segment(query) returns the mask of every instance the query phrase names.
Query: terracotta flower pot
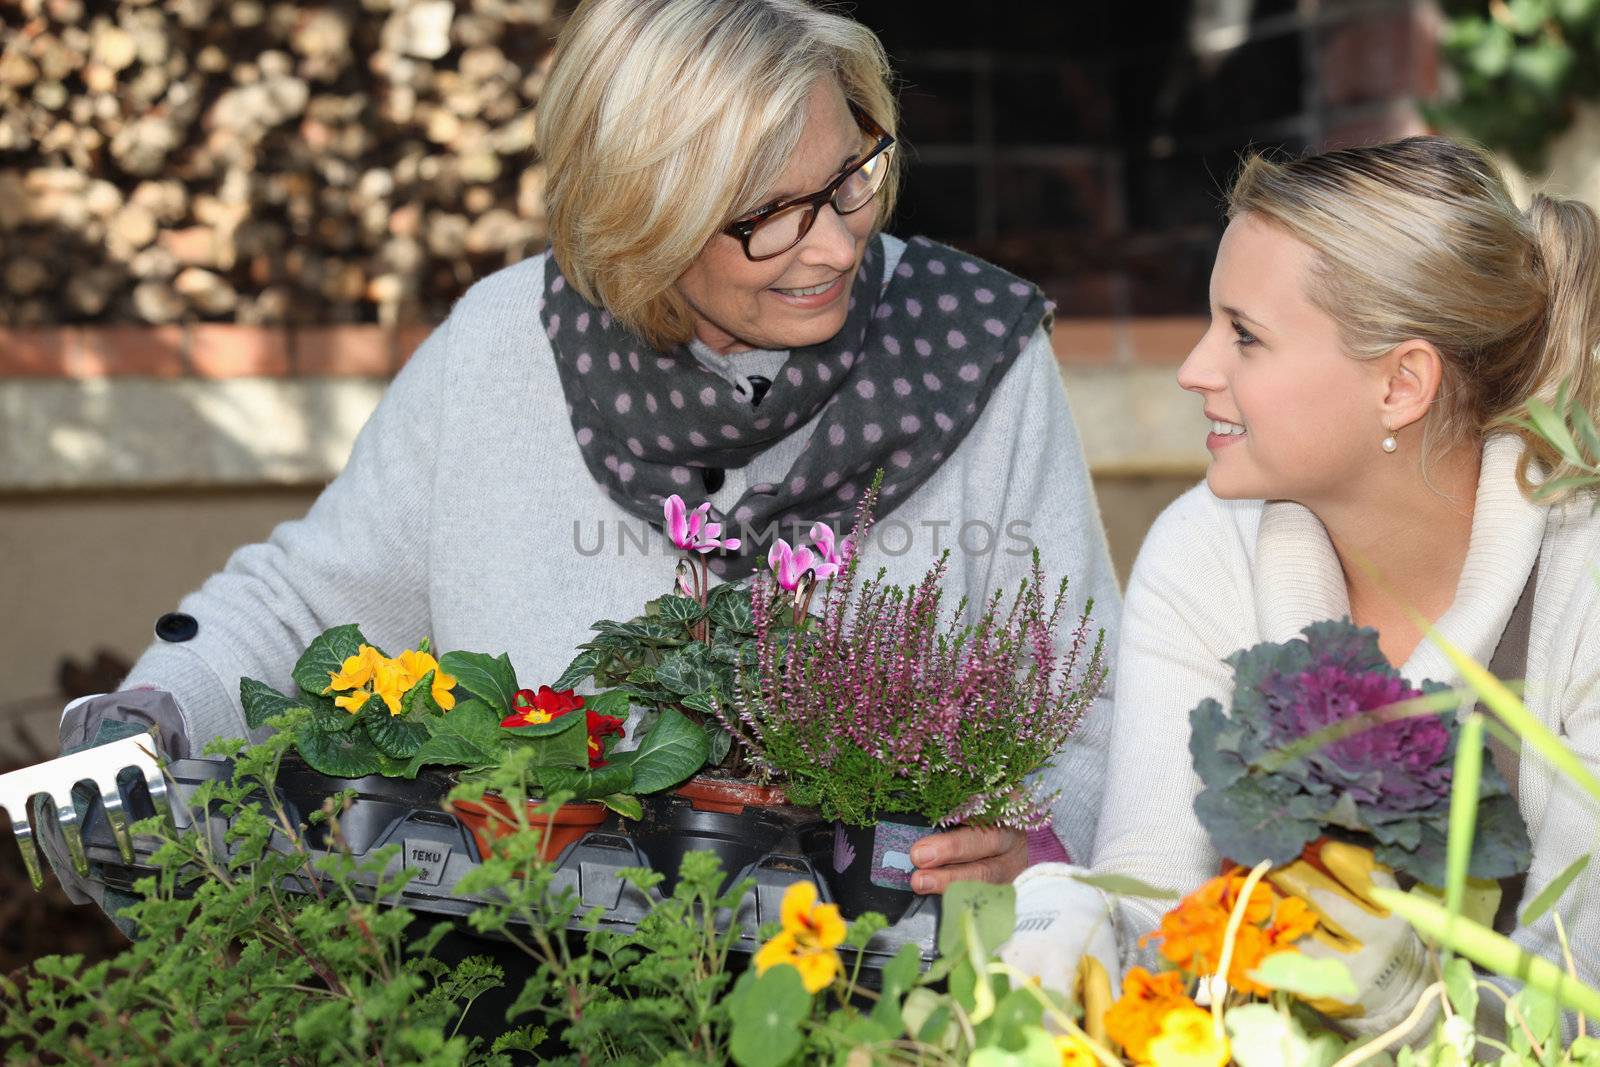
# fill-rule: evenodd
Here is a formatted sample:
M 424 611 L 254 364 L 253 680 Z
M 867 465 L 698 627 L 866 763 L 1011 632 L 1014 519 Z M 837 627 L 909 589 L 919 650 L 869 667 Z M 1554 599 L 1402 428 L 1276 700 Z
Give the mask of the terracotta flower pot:
M 740 814 L 746 807 L 767 808 L 788 805 L 787 797 L 779 785 L 759 785 L 752 782 L 698 775 L 673 791 L 677 794 L 689 800 L 695 811 Z
M 600 825 L 606 818 L 608 811 L 603 804 L 591 802 L 576 802 L 563 804 L 552 817 L 535 811 L 543 802 L 532 797 L 526 801 L 528 819 L 531 825 L 542 829 L 543 835 L 540 845 L 540 858 L 547 861 L 556 859 L 569 846 Z M 512 835 L 514 824 L 503 820 L 514 820 L 510 805 L 498 795 L 486 794 L 481 802 L 453 801 L 451 807 L 459 819 L 472 833 L 483 856 L 491 854 L 493 840 Z

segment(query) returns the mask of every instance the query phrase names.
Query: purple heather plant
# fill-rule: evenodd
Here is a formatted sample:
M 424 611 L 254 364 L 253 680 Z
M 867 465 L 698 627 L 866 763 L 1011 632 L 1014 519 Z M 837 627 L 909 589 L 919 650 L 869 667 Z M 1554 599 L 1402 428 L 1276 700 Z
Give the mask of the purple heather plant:
M 964 823 L 1024 828 L 1045 822 L 1054 796 L 1035 796 L 1025 779 L 1049 760 L 1081 720 L 1104 681 L 1103 630 L 1091 642 L 1090 601 L 1062 649 L 1056 643 L 1068 584 L 1064 578 L 1049 602 L 1038 556 L 1004 614 L 997 591 L 974 626 L 963 623 L 965 598 L 948 618 L 942 610 L 948 552 L 912 587 L 887 585 L 883 570 L 857 588 L 858 553 L 827 582 L 820 618 L 807 619 L 800 630 L 779 633 L 768 624 L 766 605 L 776 593 L 768 579 L 759 577 L 753 591 L 757 649 L 754 668 L 742 672 L 731 708 L 718 708 L 723 724 L 744 742 L 758 771 L 783 780 L 792 801 L 821 808 L 825 817 L 866 826 L 891 813 L 916 813 L 937 825 Z M 851 544 L 865 545 L 876 497 L 876 485 L 858 506 Z
M 1371 847 L 1379 861 L 1433 885 L 1442 881 L 1457 732 L 1456 714 L 1405 703 L 1449 688 L 1430 681 L 1413 687 L 1383 658 L 1376 631 L 1340 621 L 1313 624 L 1295 641 L 1261 644 L 1228 657 L 1236 679 L 1231 714 L 1215 700 L 1205 700 L 1191 712 L 1191 753 L 1205 788 L 1194 802 L 1197 814 L 1221 854 L 1248 866 L 1264 858 L 1288 863 L 1318 836 L 1333 836 Z M 1485 759 L 1470 872 L 1474 877 L 1499 878 L 1525 870 L 1532 856 L 1524 823 L 1503 779 Z

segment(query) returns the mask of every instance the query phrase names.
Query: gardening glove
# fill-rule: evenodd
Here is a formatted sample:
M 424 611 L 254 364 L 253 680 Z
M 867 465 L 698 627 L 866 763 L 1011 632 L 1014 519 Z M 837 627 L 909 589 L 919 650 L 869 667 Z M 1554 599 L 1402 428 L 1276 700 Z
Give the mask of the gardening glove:
M 169 759 L 187 758 L 190 748 L 183 714 L 171 694 L 155 688 L 143 688 L 80 698 L 68 704 L 64 711 L 59 730 L 62 755 L 136 734 L 154 730 L 160 751 Z
M 1352 1032 L 1368 1035 L 1386 1032 L 1406 1018 L 1429 983 L 1427 950 L 1413 927 L 1378 904 L 1371 893 L 1374 887 L 1398 889 L 1390 869 L 1376 861 L 1370 849 L 1331 839 L 1315 846 L 1295 861 L 1266 875 L 1280 891 L 1303 899 L 1319 917 L 1318 927 L 1299 947 L 1309 957 L 1339 959 L 1349 970 L 1359 992 L 1354 1000 L 1327 998 L 1309 1001 L 1312 1007 L 1342 1021 Z M 1432 1018 L 1422 1020 L 1412 1036 L 1428 1032 Z
M 1084 1029 L 1093 1037 L 1103 1033 L 1102 1016 L 1119 994 L 1120 963 L 1113 905 L 1102 891 L 1077 880 L 1074 875 L 1089 873 L 1083 867 L 1053 862 L 1031 866 L 1015 879 L 1015 924 L 1012 938 L 998 951 L 1002 961 L 1039 981 L 1040 986 L 1070 998 L 1084 1007 Z
M 189 750 L 182 714 L 171 694 L 155 689 L 138 689 L 83 697 L 66 705 L 58 732 L 63 756 L 132 735 L 154 732 L 158 749 L 169 758 L 183 758 Z M 60 830 L 51 819 L 40 824 L 35 838 L 67 896 L 75 904 L 95 903 L 110 913 L 116 905 L 107 903 L 105 885 L 78 872 Z M 83 814 L 83 799 L 79 798 L 79 816 Z

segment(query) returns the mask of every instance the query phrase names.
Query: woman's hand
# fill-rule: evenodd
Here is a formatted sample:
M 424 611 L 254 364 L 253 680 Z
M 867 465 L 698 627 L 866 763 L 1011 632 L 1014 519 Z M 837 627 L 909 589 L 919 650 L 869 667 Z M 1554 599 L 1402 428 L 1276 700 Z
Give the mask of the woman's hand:
M 917 842 L 911 849 L 910 858 L 917 869 L 912 878 L 911 889 L 920 894 L 942 893 L 949 884 L 959 881 L 977 881 L 1007 885 L 1028 866 L 1028 848 L 1026 834 L 1020 830 L 964 827 L 932 834 Z

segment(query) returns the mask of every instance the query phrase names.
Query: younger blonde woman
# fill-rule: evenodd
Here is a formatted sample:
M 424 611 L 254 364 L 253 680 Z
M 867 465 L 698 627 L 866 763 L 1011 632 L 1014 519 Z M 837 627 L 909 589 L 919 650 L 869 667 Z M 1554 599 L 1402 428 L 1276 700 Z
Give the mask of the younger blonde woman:
M 1217 871 L 1219 860 L 1191 806 L 1200 784 L 1190 765 L 1188 711 L 1207 696 L 1227 703 L 1233 682 L 1226 655 L 1259 642 L 1289 640 L 1312 621 L 1345 617 L 1381 632 L 1380 648 L 1408 679 L 1459 680 L 1438 645 L 1425 638 L 1406 610 L 1415 607 L 1449 640 L 1481 662 L 1516 660 L 1530 709 L 1594 769 L 1600 770 L 1600 592 L 1595 570 L 1600 524 L 1590 493 L 1535 503 L 1531 483 L 1571 473 L 1547 443 L 1507 427 L 1531 397 L 1551 398 L 1564 379 L 1589 411 L 1600 413 L 1600 221 L 1583 204 L 1537 196 L 1526 214 L 1516 207 L 1492 159 L 1441 137 L 1412 139 L 1278 163 L 1252 159 L 1237 180 L 1211 283 L 1211 326 L 1180 369 L 1178 383 L 1201 398 L 1212 425 L 1208 477 L 1160 516 L 1142 549 L 1125 596 L 1111 760 L 1093 866 L 1188 892 Z M 1011 952 L 1040 973 L 1073 967 L 1084 950 L 1134 963 L 1161 910 L 1156 902 L 1121 900 L 1113 911 L 1060 865 L 1045 865 L 1019 878 L 1023 918 Z M 1600 812 L 1542 760 L 1503 752 L 1495 757 L 1518 799 L 1535 847 L 1525 900 L 1596 845 Z M 1359 919 L 1366 948 L 1348 960 L 1363 988 L 1349 1029 L 1376 1035 L 1406 1019 L 1432 980 L 1418 939 L 1399 919 Z M 1593 868 L 1563 896 L 1560 911 L 1583 979 L 1600 982 L 1600 898 Z M 1550 914 L 1514 938 L 1539 956 L 1561 960 L 1554 920 Z

